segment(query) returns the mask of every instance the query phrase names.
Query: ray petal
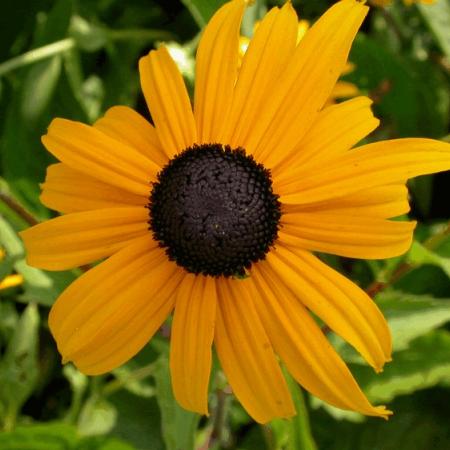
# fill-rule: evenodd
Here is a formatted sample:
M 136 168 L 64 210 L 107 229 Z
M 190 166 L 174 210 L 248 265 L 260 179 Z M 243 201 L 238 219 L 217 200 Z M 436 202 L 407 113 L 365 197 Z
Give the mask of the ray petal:
M 398 183 L 404 183 L 407 179 L 421 175 L 429 174 L 450 169 L 450 144 L 430 139 L 409 138 L 383 141 L 362 146 L 328 161 L 326 165 L 320 160 L 317 166 L 310 165 L 304 169 L 300 167 L 292 170 L 288 170 L 274 180 L 274 189 L 280 196 L 281 201 L 286 204 L 304 204 L 318 202 L 342 197 L 370 188 Z
M 102 131 L 106 134 L 122 142 L 131 146 L 155 162 L 158 166 L 163 167 L 168 161 L 167 155 L 163 151 L 154 127 L 143 117 L 138 113 L 132 109 L 126 106 L 114 106 L 107 110 L 104 116 L 95 122 L 94 127 Z
M 241 146 L 251 151 L 247 146 L 247 136 L 252 133 L 254 125 L 258 118 L 261 107 L 267 99 L 267 94 L 272 88 L 277 79 L 283 71 L 290 57 L 295 49 L 298 25 L 296 12 L 288 1 L 281 9 L 275 8 L 269 11 L 259 25 L 246 51 L 236 84 L 229 120 L 222 141 L 228 143 L 233 147 Z
M 177 292 L 174 316 L 172 324 L 170 363 L 173 390 L 176 399 L 186 409 L 203 414 L 208 414 L 208 389 L 212 356 L 212 346 L 214 334 L 216 305 L 217 301 L 214 280 L 210 277 L 198 276 L 187 274 Z
M 353 346 L 375 370 L 380 371 L 386 361 L 390 360 L 392 348 L 391 337 L 386 321 L 376 305 L 365 292 L 349 280 L 323 263 L 311 253 L 294 247 L 287 249 L 277 244 L 277 248 L 267 255 L 267 260 L 273 270 L 305 306 L 318 316 L 334 331 Z
M 331 404 L 340 408 L 349 409 L 365 414 L 385 417 L 389 413 L 383 406 L 373 407 L 366 398 L 345 364 L 328 341 L 314 320 L 303 305 L 296 298 L 273 271 L 267 263 L 261 261 L 252 271 L 252 276 L 246 281 L 255 285 L 254 299 L 256 308 L 275 350 L 285 363 L 288 369 L 299 383 L 314 395 Z
M 232 388 L 236 396 L 250 414 L 257 422 L 264 423 L 276 417 L 291 417 L 295 412 L 286 383 L 274 354 L 272 347 L 258 316 L 251 297 L 246 289 L 241 286 L 239 280 L 233 280 L 219 279 L 218 287 L 217 321 L 215 335 L 215 343 L 219 359 Z
M 89 176 L 137 195 L 148 196 L 150 188 L 149 182 L 155 180 L 160 167 L 131 146 L 112 138 L 93 127 L 77 122 L 59 118 L 53 120 L 49 127 L 47 134 L 42 137 L 42 141 L 46 148 L 57 158 L 68 166 Z
M 159 327 L 173 308 L 174 300 L 173 293 L 181 280 L 183 273 L 177 266 L 169 261 L 162 250 L 158 248 L 149 235 L 136 240 L 124 249 L 84 274 L 67 288 L 58 299 L 51 311 L 49 318 L 49 325 L 65 362 L 72 361 L 84 374 L 95 375 L 109 371 L 125 362 L 133 356 L 144 346 Z
M 197 136 L 194 118 L 190 101 L 184 81 L 176 65 L 166 48 L 162 46 L 158 50 L 153 50 L 146 56 L 140 59 L 139 66 L 142 89 L 155 126 L 158 137 L 164 152 L 170 158 L 184 149 L 193 145 L 197 140 Z
M 267 101 L 262 105 L 257 121 L 253 124 L 252 131 L 245 145 L 253 155 L 270 169 L 281 159 L 284 159 L 299 142 L 317 118 L 318 112 L 322 109 L 345 65 L 352 42 L 368 10 L 362 3 L 351 0 L 344 0 L 333 5 L 307 32 L 298 45 L 285 71 L 267 97 Z
M 233 92 L 237 74 L 238 60 L 239 31 L 245 4 L 245 0 L 234 0 L 227 3 L 218 10 L 209 22 L 204 31 L 199 44 L 196 57 L 196 75 L 194 105 L 194 112 L 198 131 L 199 143 L 214 143 L 219 142 L 222 130 L 228 118 L 233 96 Z
M 281 220 L 282 228 L 279 232 L 280 242 L 312 251 L 317 251 L 355 258 L 370 259 L 380 259 L 398 256 L 406 252 L 411 245 L 416 222 L 392 221 L 373 217 L 355 216 L 313 211 L 315 212 L 302 212 L 283 215 Z
M 79 212 L 89 210 L 119 207 L 139 206 L 143 207 L 148 204 L 148 196 L 137 195 L 112 185 L 105 183 L 83 173 L 73 169 L 62 163 L 53 164 L 48 167 L 45 182 L 41 185 L 42 191 L 40 199 L 43 204 L 52 209 L 65 213 Z
M 21 232 L 27 251 L 27 262 L 33 266 L 49 270 L 64 270 L 86 264 L 111 255 L 127 245 L 136 238 L 141 236 L 150 235 L 148 228 L 148 210 L 143 207 L 130 207 L 126 208 L 114 208 L 88 211 L 64 215 L 37 225 Z

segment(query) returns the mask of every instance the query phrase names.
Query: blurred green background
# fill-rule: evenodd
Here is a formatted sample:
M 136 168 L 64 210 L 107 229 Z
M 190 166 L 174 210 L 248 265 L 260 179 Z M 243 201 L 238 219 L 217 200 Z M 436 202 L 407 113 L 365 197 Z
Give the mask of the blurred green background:
M 93 123 L 108 107 L 118 104 L 130 105 L 148 117 L 138 82 L 137 59 L 162 42 L 169 47 L 192 90 L 195 48 L 200 30 L 223 0 L 42 0 L 2 1 L 0 28 L 0 450 L 50 450 L 190 450 L 223 449 L 244 450 L 373 450 L 448 450 L 450 446 L 450 284 L 449 173 L 416 179 L 410 184 L 412 215 L 420 221 L 411 250 L 404 257 L 370 262 L 324 256 L 329 263 L 373 294 L 390 323 L 394 338 L 394 358 L 381 375 L 375 375 L 349 347 L 330 334 L 332 340 L 373 402 L 387 404 L 396 414 L 387 422 L 335 409 L 301 391 L 291 379 L 290 384 L 299 414 L 295 419 L 274 421 L 264 426 L 254 423 L 233 397 L 216 362 L 213 370 L 210 397 L 210 417 L 200 417 L 181 409 L 172 398 L 167 360 L 168 348 L 167 332 L 163 329 L 137 357 L 109 375 L 87 378 L 70 365 L 63 367 L 47 326 L 48 310 L 61 291 L 78 275 L 78 271 L 46 272 L 29 267 L 24 260 L 24 249 L 16 232 L 55 215 L 39 203 L 39 185 L 52 158 L 39 142 L 53 116 Z M 448 140 L 450 92 L 450 2 L 441 0 L 432 5 L 405 6 L 400 0 L 385 8 L 373 7 L 353 47 L 351 57 L 356 69 L 344 77 L 373 99 L 375 113 L 383 122 L 368 140 L 413 136 L 423 136 Z M 301 18 L 313 21 L 333 2 L 322 0 L 292 0 Z M 245 16 L 242 33 L 250 36 L 255 22 L 270 7 L 282 1 L 256 0 Z

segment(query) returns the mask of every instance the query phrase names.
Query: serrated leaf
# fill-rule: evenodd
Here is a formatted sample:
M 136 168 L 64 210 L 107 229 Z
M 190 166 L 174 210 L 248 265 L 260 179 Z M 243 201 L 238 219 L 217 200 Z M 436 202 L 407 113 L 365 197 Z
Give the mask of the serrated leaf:
M 179 406 L 174 397 L 172 391 L 170 374 L 167 353 L 163 353 L 155 364 L 154 376 L 156 384 L 156 395 L 162 418 L 162 432 L 164 440 L 168 450 L 194 450 L 195 433 L 200 417 L 199 415 L 185 410 Z

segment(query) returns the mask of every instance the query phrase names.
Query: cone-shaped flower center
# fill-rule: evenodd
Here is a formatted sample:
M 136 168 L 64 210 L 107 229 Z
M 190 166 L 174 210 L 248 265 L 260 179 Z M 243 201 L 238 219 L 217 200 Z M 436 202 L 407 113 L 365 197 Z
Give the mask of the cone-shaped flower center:
M 278 225 L 281 214 L 277 195 L 272 192 L 272 185 L 269 171 L 259 164 L 241 148 L 235 149 L 217 144 L 207 144 L 186 149 L 170 161 L 158 175 L 158 181 L 154 183 L 149 205 L 150 213 L 149 225 L 155 237 L 171 259 L 191 273 L 218 276 L 244 275 L 253 262 L 263 259 L 277 236 Z

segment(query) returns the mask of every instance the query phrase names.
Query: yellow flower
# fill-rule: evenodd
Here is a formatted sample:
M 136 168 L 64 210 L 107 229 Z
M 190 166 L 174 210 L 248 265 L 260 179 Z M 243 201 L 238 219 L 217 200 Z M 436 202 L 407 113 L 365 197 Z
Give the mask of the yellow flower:
M 387 258 L 403 254 L 410 246 L 415 223 L 388 219 L 408 212 L 406 179 L 450 168 L 450 144 L 427 139 L 404 139 L 379 142 L 349 150 L 378 125 L 370 110 L 370 99 L 361 97 L 323 108 L 346 63 L 351 44 L 369 8 L 354 0 L 344 0 L 331 7 L 296 46 L 298 20 L 290 3 L 267 12 L 248 47 L 241 68 L 237 70 L 239 33 L 245 0 L 234 0 L 224 5 L 212 18 L 203 33 L 196 57 L 196 80 L 193 110 L 181 74 L 163 46 L 139 60 L 141 84 L 155 126 L 126 106 L 114 107 L 92 126 L 56 118 L 43 138 L 44 146 L 62 162 L 49 167 L 41 198 L 44 205 L 67 214 L 22 232 L 31 265 L 50 270 L 63 270 L 108 257 L 66 288 L 53 307 L 48 321 L 64 361 L 72 361 L 84 374 L 102 374 L 124 363 L 142 349 L 173 309 L 170 364 L 174 394 L 182 407 L 205 414 L 208 410 L 207 401 L 213 343 L 223 369 L 237 398 L 257 422 L 266 422 L 275 417 L 291 417 L 295 412 L 277 356 L 305 389 L 333 405 L 369 415 L 385 417 L 391 413 L 382 406 L 372 406 L 309 312 L 321 318 L 332 330 L 350 343 L 377 372 L 391 357 L 391 336 L 381 312 L 364 291 L 313 255 L 313 250 L 357 258 Z

